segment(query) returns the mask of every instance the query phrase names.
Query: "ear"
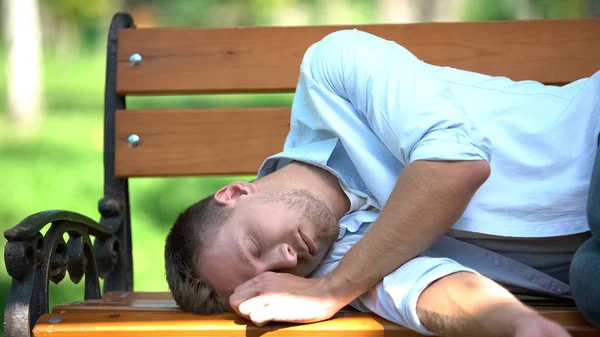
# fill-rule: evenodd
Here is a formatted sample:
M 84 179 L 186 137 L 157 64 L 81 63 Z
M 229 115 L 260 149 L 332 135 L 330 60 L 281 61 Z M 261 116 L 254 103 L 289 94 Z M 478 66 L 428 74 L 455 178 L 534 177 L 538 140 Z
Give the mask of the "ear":
M 215 193 L 214 198 L 217 203 L 222 206 L 228 206 L 232 205 L 236 202 L 239 197 L 256 193 L 257 189 L 253 183 L 243 182 L 234 182 L 222 188 L 217 192 Z

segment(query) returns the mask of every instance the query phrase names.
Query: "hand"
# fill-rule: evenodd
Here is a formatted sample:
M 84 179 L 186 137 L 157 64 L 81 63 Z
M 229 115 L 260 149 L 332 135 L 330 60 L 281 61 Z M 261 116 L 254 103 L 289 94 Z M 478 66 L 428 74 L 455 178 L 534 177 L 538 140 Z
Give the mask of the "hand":
M 330 290 L 325 278 L 309 279 L 289 274 L 269 272 L 265 272 L 242 284 L 235 289 L 229 300 L 231 306 L 239 315 L 248 319 L 258 326 L 262 326 L 272 321 L 299 323 L 307 323 L 325 320 L 333 316 L 337 311 L 345 306 L 348 302 L 334 296 Z
M 533 317 L 525 318 L 520 321 L 517 325 L 517 329 L 514 337 L 570 337 L 571 335 L 561 326 L 554 322 L 543 317 L 536 313 Z

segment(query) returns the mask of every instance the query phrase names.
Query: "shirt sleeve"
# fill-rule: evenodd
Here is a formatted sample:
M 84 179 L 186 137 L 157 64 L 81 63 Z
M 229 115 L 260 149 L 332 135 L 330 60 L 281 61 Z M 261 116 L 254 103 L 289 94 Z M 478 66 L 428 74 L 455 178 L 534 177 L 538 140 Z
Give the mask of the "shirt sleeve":
M 403 47 L 398 44 L 358 30 L 345 30 L 332 33 L 309 48 L 305 56 L 301 69 L 301 80 L 304 75 L 312 86 L 320 86 L 323 90 L 313 90 L 308 92 L 337 96 L 348 102 L 366 121 L 377 136 L 399 161 L 404 165 L 416 160 L 491 160 L 491 144 L 476 127 L 447 85 L 436 73 L 432 71 L 431 66 L 421 61 Z M 322 96 L 314 100 L 327 101 Z
M 425 335 L 434 335 L 421 322 L 417 314 L 417 302 L 422 292 L 431 284 L 439 279 L 457 272 L 477 272 L 461 265 L 455 261 L 447 258 L 417 257 L 409 261 L 388 275 L 372 289 L 359 297 L 351 305 L 360 310 L 366 308 L 382 317 Z
M 434 335 L 421 322 L 417 314 L 417 302 L 422 292 L 431 284 L 437 280 L 451 274 L 458 272 L 477 272 L 460 264 L 452 259 L 422 256 L 410 260 L 388 275 L 372 289 L 350 303 L 356 309 L 365 312 L 372 312 L 388 320 L 425 335 Z M 347 231 L 343 237 L 335 243 L 324 260 L 313 273 L 310 277 L 321 277 L 333 271 L 346 253 L 355 243 L 359 241 L 368 229 L 368 224 L 363 224 L 356 232 Z M 347 217 L 348 221 L 352 221 L 353 217 Z

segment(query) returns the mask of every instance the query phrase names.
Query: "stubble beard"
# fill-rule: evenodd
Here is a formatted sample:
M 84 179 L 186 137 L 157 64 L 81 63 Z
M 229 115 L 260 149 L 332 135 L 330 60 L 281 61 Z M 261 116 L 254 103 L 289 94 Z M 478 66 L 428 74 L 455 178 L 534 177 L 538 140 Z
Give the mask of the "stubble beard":
M 318 240 L 321 242 L 331 246 L 337 238 L 339 234 L 339 226 L 338 221 L 332 210 L 329 208 L 325 202 L 317 198 L 307 190 L 303 189 L 281 188 L 282 189 L 271 190 L 262 195 L 260 199 L 264 202 L 282 202 L 291 211 L 297 213 L 299 218 L 305 218 L 315 226 L 315 232 Z

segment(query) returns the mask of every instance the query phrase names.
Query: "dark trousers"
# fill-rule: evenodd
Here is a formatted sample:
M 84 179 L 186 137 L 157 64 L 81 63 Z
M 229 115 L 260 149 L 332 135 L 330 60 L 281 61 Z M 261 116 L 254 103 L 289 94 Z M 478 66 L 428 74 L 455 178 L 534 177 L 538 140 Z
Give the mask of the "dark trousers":
M 587 208 L 589 225 L 592 233 L 592 237 L 582 244 L 574 255 L 570 270 L 570 287 L 576 303 L 583 316 L 595 325 L 600 327 L 600 150 L 598 150 L 596 156 L 590 186 Z

